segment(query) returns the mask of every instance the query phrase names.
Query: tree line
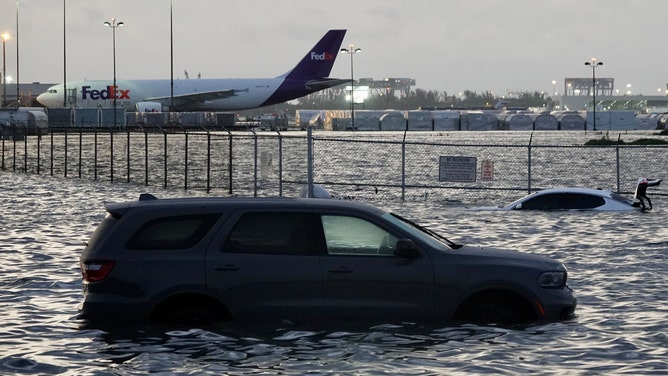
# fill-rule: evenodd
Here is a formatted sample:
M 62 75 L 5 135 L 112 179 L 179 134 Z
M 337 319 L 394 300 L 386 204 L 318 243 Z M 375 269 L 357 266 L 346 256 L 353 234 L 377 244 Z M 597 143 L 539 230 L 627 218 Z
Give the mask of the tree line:
M 397 95 L 393 92 L 371 92 L 364 102 L 355 104 L 355 110 L 383 110 L 387 109 L 400 110 L 413 110 L 423 108 L 454 109 L 472 109 L 493 108 L 500 102 L 504 102 L 506 107 L 521 108 L 553 108 L 557 103 L 543 93 L 537 92 L 524 92 L 508 97 L 499 97 L 488 91 L 480 93 L 470 90 L 466 90 L 454 96 L 445 91 L 425 90 L 417 88 Z M 291 102 L 249 111 L 248 115 L 252 115 L 270 112 L 284 112 L 293 113 L 298 109 L 350 110 L 350 103 L 346 98 L 346 89 L 333 88 L 320 91 L 292 101 Z

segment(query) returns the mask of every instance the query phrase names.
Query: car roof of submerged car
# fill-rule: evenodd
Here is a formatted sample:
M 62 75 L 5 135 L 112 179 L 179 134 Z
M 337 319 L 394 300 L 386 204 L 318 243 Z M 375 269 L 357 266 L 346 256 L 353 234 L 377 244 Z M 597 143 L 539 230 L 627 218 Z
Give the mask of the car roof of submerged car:
M 611 193 L 611 190 L 596 189 L 592 188 L 570 187 L 559 187 L 555 188 L 552 188 L 540 190 L 532 194 L 534 195 L 556 193 L 573 193 L 588 194 L 607 197 L 610 197 Z
M 104 208 L 111 213 L 122 214 L 132 209 L 165 208 L 183 209 L 190 208 L 213 208 L 218 207 L 282 209 L 317 209 L 362 211 L 374 215 L 381 215 L 387 212 L 379 208 L 358 201 L 348 200 L 325 199 L 311 198 L 260 197 L 187 197 L 183 198 L 166 198 L 162 199 L 152 198 L 144 198 L 134 201 L 107 203 Z
M 610 190 L 606 190 L 590 188 L 570 187 L 558 187 L 556 188 L 549 188 L 536 191 L 515 201 L 508 206 L 527 200 L 527 199 L 543 195 L 564 193 L 579 194 L 586 194 L 610 198 L 612 193 Z
M 607 190 L 590 188 L 574 187 L 557 187 L 553 188 L 542 189 L 534 192 L 528 195 L 518 199 L 507 205 L 502 208 L 505 209 L 513 209 L 517 204 L 522 203 L 532 198 L 544 195 L 557 194 L 563 193 L 580 194 L 585 194 L 597 196 L 607 198 L 612 198 L 612 190 Z

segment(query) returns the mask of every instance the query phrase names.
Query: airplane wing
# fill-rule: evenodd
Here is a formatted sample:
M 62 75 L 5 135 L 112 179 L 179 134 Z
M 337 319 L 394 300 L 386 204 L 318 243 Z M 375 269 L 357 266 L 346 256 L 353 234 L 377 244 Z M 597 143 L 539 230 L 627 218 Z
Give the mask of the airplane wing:
M 346 83 L 350 83 L 350 79 L 323 78 L 322 78 L 310 80 L 306 82 L 306 88 L 310 90 L 321 90 L 329 88 L 340 85 Z
M 180 107 L 181 106 L 192 103 L 196 103 L 219 99 L 228 98 L 234 96 L 239 92 L 248 92 L 248 89 L 237 90 L 233 89 L 229 89 L 225 90 L 218 90 L 214 91 L 190 93 L 175 95 L 173 97 Z M 171 100 L 171 96 L 163 96 L 159 97 L 144 98 L 145 101 L 151 101 L 162 102 Z

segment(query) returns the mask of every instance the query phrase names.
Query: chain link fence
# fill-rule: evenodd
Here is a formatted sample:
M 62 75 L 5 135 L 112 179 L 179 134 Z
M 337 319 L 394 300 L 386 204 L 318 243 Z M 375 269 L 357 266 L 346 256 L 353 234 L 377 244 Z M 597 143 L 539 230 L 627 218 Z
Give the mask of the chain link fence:
M 439 200 L 472 205 L 497 205 L 539 189 L 558 186 L 598 187 L 632 195 L 638 177 L 664 178 L 667 172 L 668 149 L 666 145 L 641 146 L 621 144 L 606 146 L 584 146 L 584 140 L 602 135 L 577 132 L 510 132 L 328 132 L 314 133 L 312 139 L 312 180 L 336 194 L 373 200 Z M 144 185 L 148 187 L 181 188 L 185 190 L 201 190 L 216 195 L 265 196 L 297 196 L 309 179 L 308 137 L 306 132 L 198 131 L 163 132 L 157 131 L 118 131 L 83 129 L 60 129 L 44 135 L 2 140 L 2 170 Z M 443 164 L 443 158 L 466 162 L 461 166 Z M 452 179 L 450 168 L 461 168 L 464 175 Z M 666 195 L 666 188 L 660 186 L 652 191 L 652 195 Z M 648 135 L 625 134 L 624 138 Z
M 667 145 L 643 146 L 623 145 L 595 146 L 576 145 L 572 142 L 582 142 L 582 136 L 562 137 L 550 140 L 549 136 L 535 143 L 532 134 L 477 132 L 476 139 L 464 139 L 455 132 L 443 135 L 433 134 L 421 134 L 350 137 L 323 137 L 319 135 L 314 138 L 314 181 L 329 187 L 336 187 L 341 193 L 368 198 L 386 198 L 410 200 L 435 200 L 461 202 L 476 205 L 495 205 L 536 190 L 558 186 L 578 186 L 608 189 L 625 194 L 632 194 L 639 177 L 662 178 L 666 175 L 668 163 Z M 447 178 L 447 164 L 444 178 L 442 156 L 476 161 L 464 180 Z M 666 190 L 660 187 L 651 194 L 665 194 Z M 499 134 L 507 137 L 500 140 Z M 560 144 L 548 144 L 555 141 Z

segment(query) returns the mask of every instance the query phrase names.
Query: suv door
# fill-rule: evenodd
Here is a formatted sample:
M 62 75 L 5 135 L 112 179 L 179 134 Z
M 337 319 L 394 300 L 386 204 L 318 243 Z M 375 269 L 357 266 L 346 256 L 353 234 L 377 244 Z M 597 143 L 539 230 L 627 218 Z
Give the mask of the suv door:
M 401 235 L 363 218 L 339 214 L 323 214 L 321 218 L 326 244 L 326 255 L 322 257 L 322 262 L 325 306 L 329 314 L 344 317 L 374 319 L 382 319 L 397 318 L 402 319 L 427 317 L 433 315 L 434 279 L 431 260 L 425 252 L 415 259 L 402 258 L 394 255 L 394 248 Z
M 207 286 L 226 305 L 235 319 L 260 318 L 281 319 L 285 317 L 320 315 L 323 309 L 321 276 L 319 258 L 322 248 L 321 244 L 314 240 L 314 231 L 318 231 L 313 214 L 308 211 L 259 211 L 237 210 L 223 227 L 218 240 L 212 243 L 207 252 Z

